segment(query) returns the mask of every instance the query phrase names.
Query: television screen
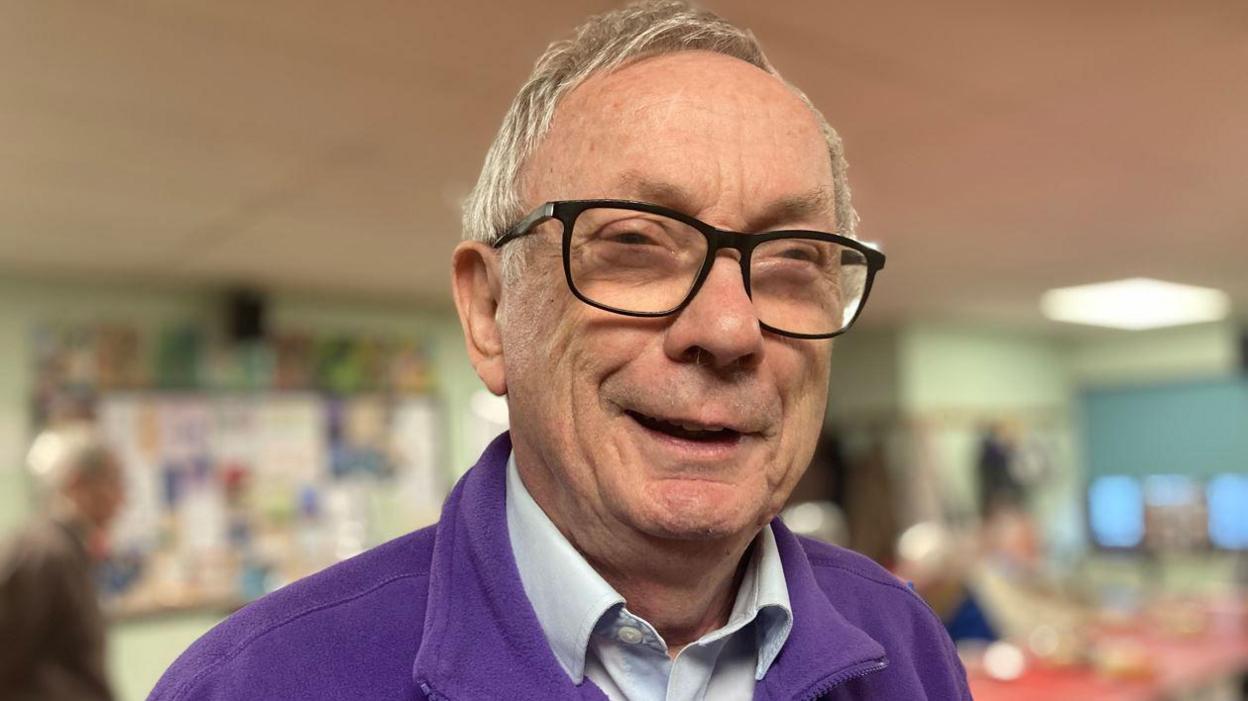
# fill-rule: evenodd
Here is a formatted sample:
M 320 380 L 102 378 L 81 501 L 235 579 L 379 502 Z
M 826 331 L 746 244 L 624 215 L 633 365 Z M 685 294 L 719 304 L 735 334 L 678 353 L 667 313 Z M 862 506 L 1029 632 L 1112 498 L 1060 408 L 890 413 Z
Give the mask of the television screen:
M 1094 478 L 1088 488 L 1089 525 L 1094 543 L 1102 548 L 1137 548 L 1143 543 L 1145 526 L 1143 489 L 1138 479 L 1121 474 Z
M 1206 496 L 1208 507 L 1208 534 L 1210 542 L 1217 548 L 1235 550 L 1248 549 L 1248 475 L 1240 474 L 1223 474 L 1211 478 L 1206 486 Z

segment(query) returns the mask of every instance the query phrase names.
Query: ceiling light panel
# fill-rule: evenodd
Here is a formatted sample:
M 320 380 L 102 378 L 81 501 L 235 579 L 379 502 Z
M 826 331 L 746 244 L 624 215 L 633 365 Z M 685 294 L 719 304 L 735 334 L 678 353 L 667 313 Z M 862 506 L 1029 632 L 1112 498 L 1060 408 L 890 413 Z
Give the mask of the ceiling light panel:
M 1059 321 L 1130 330 L 1141 330 L 1220 320 L 1230 313 L 1230 302 L 1227 294 L 1219 290 L 1185 285 L 1146 278 L 1132 278 L 1117 281 L 1049 290 L 1041 298 L 1041 309 L 1048 318 Z

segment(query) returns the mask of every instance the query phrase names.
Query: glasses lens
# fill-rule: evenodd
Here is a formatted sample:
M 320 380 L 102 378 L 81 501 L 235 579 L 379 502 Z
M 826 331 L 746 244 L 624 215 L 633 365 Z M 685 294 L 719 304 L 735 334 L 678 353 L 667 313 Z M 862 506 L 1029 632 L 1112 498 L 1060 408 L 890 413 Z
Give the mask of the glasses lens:
M 849 326 L 857 314 L 865 292 L 868 268 L 865 256 L 855 249 L 828 241 L 796 236 L 770 240 L 759 245 L 753 252 L 750 273 L 752 299 L 760 321 L 774 328 L 792 333 L 817 335 L 839 333 Z
M 626 209 L 592 208 L 581 212 L 574 222 L 568 259 L 573 285 L 580 294 L 596 303 L 624 311 L 644 313 L 667 313 L 682 303 L 689 292 L 706 257 L 707 240 L 699 231 L 679 221 L 660 215 Z

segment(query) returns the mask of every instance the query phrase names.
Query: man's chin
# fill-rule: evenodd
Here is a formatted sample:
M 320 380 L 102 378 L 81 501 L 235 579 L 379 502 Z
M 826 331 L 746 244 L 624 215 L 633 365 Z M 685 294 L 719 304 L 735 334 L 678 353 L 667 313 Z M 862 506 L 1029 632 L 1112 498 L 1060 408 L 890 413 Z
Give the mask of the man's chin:
M 741 533 L 740 529 L 727 528 L 717 524 L 704 524 L 686 523 L 676 524 L 666 523 L 664 524 L 654 524 L 649 530 L 648 535 L 657 540 L 677 542 L 718 542 L 737 537 Z
M 706 499 L 696 500 L 670 498 L 653 500 L 634 521 L 645 534 L 656 539 L 691 541 L 711 541 L 737 537 L 756 529 L 755 520 L 744 514 L 741 505 Z

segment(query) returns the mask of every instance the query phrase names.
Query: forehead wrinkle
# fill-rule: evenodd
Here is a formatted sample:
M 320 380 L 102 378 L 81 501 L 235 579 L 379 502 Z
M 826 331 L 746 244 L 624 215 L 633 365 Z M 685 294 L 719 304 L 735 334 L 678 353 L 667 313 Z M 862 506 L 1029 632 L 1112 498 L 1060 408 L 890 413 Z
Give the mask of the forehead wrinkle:
M 831 188 L 821 185 L 803 193 L 783 196 L 771 202 L 762 204 L 762 213 L 748 219 L 750 231 L 759 231 L 781 225 L 827 219 L 834 219 L 835 196 Z M 697 199 L 690 190 L 683 185 L 656 177 L 635 169 L 629 169 L 620 174 L 614 186 L 624 197 L 660 205 L 691 215 L 698 214 Z

